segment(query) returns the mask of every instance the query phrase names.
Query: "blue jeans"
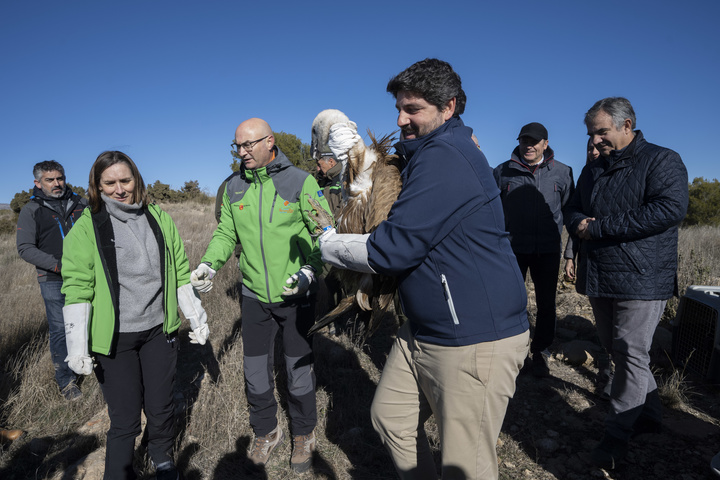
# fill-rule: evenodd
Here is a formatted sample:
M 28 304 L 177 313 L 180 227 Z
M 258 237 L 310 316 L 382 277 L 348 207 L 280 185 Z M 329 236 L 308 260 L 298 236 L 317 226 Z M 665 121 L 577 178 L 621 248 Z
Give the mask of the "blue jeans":
M 615 367 L 615 373 L 612 384 L 610 404 L 611 408 L 605 423 L 606 432 L 617 438 L 629 440 L 636 422 L 641 416 L 653 422 L 660 423 L 662 418 L 662 409 L 655 380 L 649 365 L 650 361 L 649 351 L 651 347 L 653 336 L 666 304 L 666 300 L 624 300 L 609 298 L 590 297 L 589 301 L 593 309 L 600 342 L 612 356 Z
M 51 357 L 55 370 L 55 379 L 61 391 L 71 382 L 76 381 L 76 375 L 69 367 L 65 360 L 67 356 L 67 347 L 65 337 L 65 331 L 63 315 L 64 296 L 61 292 L 62 282 L 58 281 L 39 282 L 42 297 L 44 300 L 49 329 L 49 341 Z

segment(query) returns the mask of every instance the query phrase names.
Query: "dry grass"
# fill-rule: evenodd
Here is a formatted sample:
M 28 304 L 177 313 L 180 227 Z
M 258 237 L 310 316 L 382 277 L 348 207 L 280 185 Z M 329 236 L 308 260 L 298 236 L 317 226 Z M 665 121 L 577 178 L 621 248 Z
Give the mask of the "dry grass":
M 13 274 L 0 277 L 3 310 L 12 314 L 0 317 L 0 358 L 2 365 L 0 424 L 26 430 L 26 438 L 41 439 L 41 456 L 28 444 L 22 449 L 0 451 L 0 476 L 49 478 L 104 444 L 104 431 L 92 438 L 73 438 L 73 433 L 105 406 L 95 376 L 86 377 L 81 387 L 85 396 L 80 403 L 70 405 L 63 401 L 55 385 L 47 344 L 47 328 L 42 300 L 33 267 L 21 260 L 16 253 L 14 235 L 1 235 L 0 240 L 0 268 Z M 249 422 L 242 370 L 241 314 L 237 262 L 233 256 L 216 277 L 214 289 L 202 298 L 208 314 L 211 333 L 209 343 L 202 347 L 189 344 L 186 337 L 188 325 L 182 327 L 176 394 L 179 409 L 177 459 L 187 478 L 235 479 L 243 466 L 252 433 Z M 365 346 L 359 346 L 353 336 L 315 336 L 319 446 L 313 469 L 315 478 L 394 478 L 394 468 L 370 425 L 369 406 L 394 329 L 393 317 L 389 315 L 382 334 Z M 175 219 L 192 267 L 198 264 L 216 227 L 211 205 L 189 204 L 169 204 L 161 206 Z M 286 441 L 258 478 L 290 478 L 295 476 L 289 468 L 290 441 Z M 288 432 L 287 403 L 284 367 L 281 363 L 276 367 L 280 425 Z M 149 476 L 149 469 L 141 467 L 141 471 Z
M 0 321 L 0 424 L 25 430 L 33 441 L 25 443 L 22 448 L 0 450 L 0 476 L 7 478 L 49 478 L 104 444 L 104 431 L 92 436 L 78 435 L 78 429 L 105 406 L 96 381 L 91 375 L 82 384 L 84 399 L 79 403 L 70 405 L 62 400 L 55 386 L 47 345 L 47 328 L 43 305 L 33 268 L 17 257 L 14 234 L 0 235 L 0 268 L 5 274 L 0 277 L 0 307 L 4 313 Z M 217 274 L 213 290 L 202 297 L 208 313 L 211 335 L 208 344 L 202 347 L 188 344 L 186 323 L 181 331 L 176 400 L 179 406 L 178 436 L 176 450 L 178 463 L 187 479 L 228 479 L 247 474 L 243 469 L 247 447 L 252 438 L 242 375 L 241 310 L 236 260 L 232 258 Z M 369 408 L 396 326 L 390 314 L 379 332 L 365 345 L 359 345 L 355 336 L 343 334 L 337 337 L 320 334 L 315 337 L 316 374 L 318 381 L 318 449 L 312 472 L 307 478 L 338 479 L 365 478 L 396 478 L 394 467 L 370 424 Z M 688 285 L 698 283 L 720 283 L 720 229 L 691 228 L 681 231 L 679 276 L 681 291 Z M 212 205 L 188 204 L 170 204 L 162 206 L 176 220 L 192 267 L 198 264 L 215 228 Z M 290 442 L 286 441 L 264 471 L 249 478 L 295 478 L 289 467 Z M 280 425 L 288 432 L 287 404 L 284 365 L 276 367 Z M 504 432 L 505 447 L 500 448 L 502 462 L 512 462 L 519 472 L 532 467 L 532 459 L 519 460 L 512 452 L 517 448 Z M 585 405 L 579 393 L 569 390 L 560 396 L 568 403 Z M 437 451 L 437 429 L 432 420 L 425 426 Z M 683 379 L 679 376 L 677 390 L 683 392 Z

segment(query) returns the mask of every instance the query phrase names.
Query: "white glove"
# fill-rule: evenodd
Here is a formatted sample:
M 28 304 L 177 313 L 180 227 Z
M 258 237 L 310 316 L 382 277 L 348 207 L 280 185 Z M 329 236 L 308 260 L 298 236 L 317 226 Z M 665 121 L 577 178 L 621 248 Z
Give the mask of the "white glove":
M 338 162 L 348 160 L 348 152 L 361 138 L 357 133 L 357 125 L 353 121 L 349 121 L 346 123 L 338 123 L 331 126 L 329 132 L 328 145 Z
M 318 239 L 321 255 L 323 262 L 342 269 L 346 269 L 366 273 L 378 273 L 368 264 L 368 258 L 367 241 L 370 234 L 338 234 L 334 228 L 325 231 Z
M 190 278 L 192 286 L 196 288 L 199 293 L 208 293 L 213 287 L 212 279 L 216 273 L 216 271 L 212 269 L 208 263 L 201 263 L 191 274 Z
M 68 363 L 69 368 L 78 375 L 88 375 L 92 373 L 93 369 L 93 362 L 89 354 L 88 325 L 92 310 L 91 303 L 80 303 L 70 305 L 63 307 L 63 313 L 65 329 L 65 337 L 68 354 L 64 361 Z
M 307 293 L 311 284 L 315 281 L 314 269 L 307 265 L 301 268 L 298 272 L 286 280 L 286 284 L 290 286 L 283 286 L 284 291 L 281 295 L 286 297 L 295 296 L 302 296 Z
M 190 283 L 177 288 L 178 305 L 187 319 L 189 320 L 192 330 L 189 334 L 190 339 L 190 343 L 204 345 L 209 335 L 209 329 L 207 323 L 207 315 L 202 305 L 199 297 Z

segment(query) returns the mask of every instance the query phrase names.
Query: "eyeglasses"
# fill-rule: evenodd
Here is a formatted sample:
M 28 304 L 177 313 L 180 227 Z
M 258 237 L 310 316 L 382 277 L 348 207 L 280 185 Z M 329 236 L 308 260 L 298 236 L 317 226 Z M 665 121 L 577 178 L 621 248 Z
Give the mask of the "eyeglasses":
M 261 138 L 253 141 L 245 142 L 241 144 L 237 144 L 233 142 L 231 145 L 234 150 L 239 153 L 240 153 L 240 149 L 242 148 L 247 152 L 248 152 L 252 151 L 255 145 L 261 141 L 269 137 L 271 135 L 267 135 L 267 136 Z

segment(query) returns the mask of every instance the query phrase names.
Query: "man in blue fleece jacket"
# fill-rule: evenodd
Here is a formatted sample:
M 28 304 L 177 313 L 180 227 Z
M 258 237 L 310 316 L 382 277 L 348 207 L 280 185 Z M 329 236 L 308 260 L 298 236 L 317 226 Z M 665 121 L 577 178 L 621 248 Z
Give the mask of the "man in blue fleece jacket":
M 341 268 L 398 276 L 401 303 L 409 321 L 402 326 L 388 358 L 371 409 L 373 425 L 389 451 L 401 478 L 436 479 L 437 473 L 423 424 L 434 413 L 442 447 L 442 478 L 487 479 L 498 478 L 495 447 L 509 400 L 515 392 L 515 379 L 528 351 L 529 338 L 524 284 L 505 229 L 500 193 L 487 160 L 471 139 L 472 132 L 458 116 L 463 113 L 466 100 L 459 77 L 447 62 L 428 58 L 413 65 L 390 80 L 386 90 L 395 96 L 402 141 L 394 146 L 406 164 L 402 174 L 403 188 L 387 219 L 371 235 L 340 235 L 329 229 L 319 240 L 324 261 Z

